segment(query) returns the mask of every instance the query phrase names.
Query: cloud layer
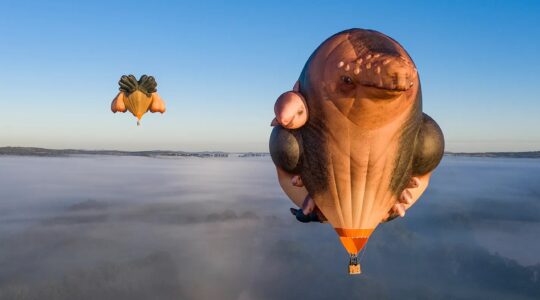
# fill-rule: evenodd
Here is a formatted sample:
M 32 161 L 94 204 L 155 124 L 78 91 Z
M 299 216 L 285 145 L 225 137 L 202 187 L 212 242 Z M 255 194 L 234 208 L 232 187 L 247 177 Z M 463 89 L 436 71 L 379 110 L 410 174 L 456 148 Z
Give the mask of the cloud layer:
M 484 298 L 497 299 L 534 299 L 540 297 L 540 244 L 535 237 L 540 227 L 540 186 L 540 160 L 445 158 L 423 199 L 401 219 L 380 226 L 370 240 L 361 260 L 364 274 L 353 277 L 346 275 L 348 257 L 329 225 L 297 223 L 287 211 L 290 203 L 279 189 L 271 162 L 267 158 L 187 159 L 115 158 L 107 157 L 37 158 L 2 157 L 0 165 L 0 299 L 288 299 L 303 298 L 316 299 L 364 297 L 368 299 L 385 298 L 448 299 Z

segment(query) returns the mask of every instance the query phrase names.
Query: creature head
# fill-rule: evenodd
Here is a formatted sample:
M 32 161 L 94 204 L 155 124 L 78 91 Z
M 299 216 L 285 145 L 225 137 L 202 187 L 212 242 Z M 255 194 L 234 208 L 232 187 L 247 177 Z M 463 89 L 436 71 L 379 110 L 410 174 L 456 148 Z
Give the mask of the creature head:
M 343 115 L 358 126 L 370 128 L 378 128 L 389 122 L 394 118 L 410 110 L 414 103 L 421 101 L 418 75 L 414 63 L 404 49 L 396 41 L 381 33 L 372 30 L 352 29 L 337 34 L 331 37 L 323 43 L 319 47 L 312 55 L 305 66 L 299 81 L 302 94 L 305 95 L 309 110 L 316 116 L 324 115 L 324 102 L 330 102 Z

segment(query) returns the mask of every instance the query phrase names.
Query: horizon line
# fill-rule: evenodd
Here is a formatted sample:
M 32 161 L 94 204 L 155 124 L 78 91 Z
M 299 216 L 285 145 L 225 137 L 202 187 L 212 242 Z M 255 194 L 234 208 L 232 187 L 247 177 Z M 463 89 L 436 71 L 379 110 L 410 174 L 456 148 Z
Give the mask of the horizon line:
M 72 148 L 49 148 L 33 146 L 0 146 L 0 150 L 5 149 L 32 149 L 41 150 L 64 151 L 101 151 L 134 153 L 141 152 L 172 152 L 195 153 L 201 153 L 205 152 L 216 153 L 262 153 L 269 154 L 269 151 L 233 151 L 211 150 L 192 151 L 178 150 L 163 149 L 145 150 L 133 150 L 111 149 L 94 149 Z M 519 153 L 540 153 L 540 148 L 539 150 L 517 151 L 480 151 L 476 152 L 456 151 L 445 151 L 444 154 L 480 154 Z

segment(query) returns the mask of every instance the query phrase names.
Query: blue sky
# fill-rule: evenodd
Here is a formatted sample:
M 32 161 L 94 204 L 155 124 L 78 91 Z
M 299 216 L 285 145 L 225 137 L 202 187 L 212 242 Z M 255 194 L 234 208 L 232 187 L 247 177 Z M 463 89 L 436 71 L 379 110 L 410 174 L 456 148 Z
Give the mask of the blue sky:
M 540 150 L 540 1 L 340 1 L 256 1 L 7 1 L 0 1 L 0 44 L 0 146 L 36 146 L 54 148 L 117 149 L 135 150 L 144 149 L 252 151 L 266 151 L 274 101 L 283 92 L 292 87 L 309 55 L 325 38 L 341 30 L 357 27 L 378 30 L 398 40 L 408 51 L 417 65 L 422 81 L 425 111 L 439 123 L 445 133 L 448 151 L 499 151 Z M 117 82 L 121 74 L 154 75 L 158 82 L 158 92 L 167 101 L 168 111 L 164 115 L 146 114 L 139 128 L 131 115 L 113 115 L 108 108 L 117 91 Z

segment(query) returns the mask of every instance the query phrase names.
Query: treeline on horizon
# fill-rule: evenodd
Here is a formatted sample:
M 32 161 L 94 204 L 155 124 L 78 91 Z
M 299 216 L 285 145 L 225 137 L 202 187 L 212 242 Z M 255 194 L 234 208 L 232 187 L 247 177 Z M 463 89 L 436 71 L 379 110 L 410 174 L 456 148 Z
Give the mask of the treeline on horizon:
M 9 146 L 5 147 L 0 147 L 0 155 L 13 156 L 52 156 L 89 155 L 102 155 L 125 156 L 142 156 L 146 157 L 165 156 L 198 157 L 228 157 L 232 152 L 216 151 L 208 151 L 192 152 L 182 151 L 160 150 L 135 151 L 113 150 L 95 150 L 73 149 L 53 149 L 34 147 L 16 147 Z M 516 152 L 445 152 L 445 156 L 491 157 L 489 158 L 540 158 L 540 151 L 518 151 Z M 269 156 L 269 152 L 245 152 L 240 154 L 239 157 L 260 157 Z

